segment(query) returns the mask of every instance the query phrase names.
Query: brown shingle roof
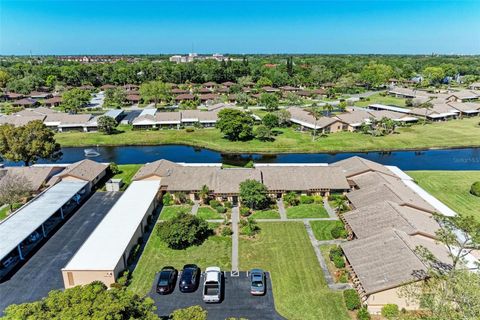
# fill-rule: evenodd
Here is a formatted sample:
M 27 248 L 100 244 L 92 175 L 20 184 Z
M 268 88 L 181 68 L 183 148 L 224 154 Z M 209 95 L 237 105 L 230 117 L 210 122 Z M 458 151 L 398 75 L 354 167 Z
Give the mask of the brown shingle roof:
M 371 171 L 375 171 L 383 173 L 391 176 L 395 176 L 394 173 L 384 166 L 378 163 L 356 156 L 347 159 L 338 161 L 331 164 L 333 165 L 341 167 L 348 178 L 352 177 L 359 174 Z
M 421 234 L 432 238 L 436 237 L 435 233 L 440 227 L 431 214 L 405 206 L 400 206 L 399 204 L 389 201 L 384 201 L 360 208 L 344 214 L 343 216 L 347 223 L 351 228 L 356 237 L 362 239 L 394 228 L 405 232 L 410 235 Z
M 4 171 L 6 172 L 5 176 L 11 175 L 14 176 L 21 176 L 30 182 L 30 186 L 32 191 L 37 191 L 46 184 L 48 180 L 53 174 L 57 169 L 51 166 L 46 167 L 9 167 L 4 169 L 0 169 L 0 171 Z
M 62 178 L 70 176 L 87 181 L 91 182 L 109 167 L 105 164 L 100 163 L 87 159 L 81 161 L 74 163 L 66 167 L 65 170 L 60 173 L 57 177 Z

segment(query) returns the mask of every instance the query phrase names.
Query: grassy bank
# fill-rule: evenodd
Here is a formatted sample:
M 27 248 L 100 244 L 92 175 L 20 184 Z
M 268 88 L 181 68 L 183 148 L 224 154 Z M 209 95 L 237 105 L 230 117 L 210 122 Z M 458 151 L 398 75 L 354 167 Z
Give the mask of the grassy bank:
M 381 137 L 375 137 L 361 133 L 343 132 L 328 135 L 313 141 L 309 133 L 295 131 L 291 128 L 280 129 L 275 141 L 265 142 L 254 140 L 243 142 L 231 142 L 224 138 L 218 129 L 197 129 L 193 132 L 188 132 L 184 130 L 134 131 L 128 126 L 120 127 L 123 132 L 115 135 L 106 135 L 96 132 L 89 133 L 77 132 L 58 133 L 55 138 L 64 147 L 107 145 L 145 145 L 182 144 L 228 152 L 248 152 L 271 153 L 306 152 L 310 153 L 317 152 L 360 151 L 441 148 L 472 146 L 480 146 L 480 136 L 479 117 L 474 118 L 457 120 L 446 122 L 418 125 L 398 129 L 398 134 Z
M 272 223 L 258 223 L 262 230 L 256 239 L 240 239 L 240 270 L 247 270 L 253 268 L 262 268 L 270 272 L 272 283 L 274 296 L 276 309 L 280 314 L 288 319 L 313 319 L 317 320 L 344 319 L 349 319 L 343 300 L 341 292 L 334 292 L 327 287 L 304 226 L 302 222 L 282 222 Z
M 480 221 L 480 197 L 476 197 L 469 193 L 470 188 L 473 182 L 480 181 L 480 171 L 412 171 L 407 172 L 419 185 L 453 210 L 460 214 L 472 214 Z

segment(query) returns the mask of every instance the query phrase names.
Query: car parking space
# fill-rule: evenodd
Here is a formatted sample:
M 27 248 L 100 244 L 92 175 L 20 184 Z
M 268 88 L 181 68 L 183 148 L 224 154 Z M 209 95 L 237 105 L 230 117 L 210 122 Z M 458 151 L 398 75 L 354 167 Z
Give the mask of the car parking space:
M 9 304 L 17 304 L 37 300 L 47 295 L 50 290 L 64 288 L 61 270 L 80 247 L 118 199 L 122 193 L 118 192 L 97 192 L 73 214 L 69 220 L 50 238 L 43 245 L 27 262 L 8 279 L 0 284 L 0 315 Z
M 156 293 L 156 286 L 159 274 L 157 274 L 149 295 L 155 301 L 158 315 L 162 317 L 171 314 L 174 310 L 191 306 L 199 305 L 208 311 L 208 319 L 225 319 L 231 317 L 251 319 L 284 319 L 275 312 L 275 310 L 270 278 L 268 272 L 266 278 L 266 294 L 262 296 L 254 296 L 250 294 L 250 281 L 246 272 L 240 272 L 238 276 L 231 276 L 229 272 L 225 272 L 223 278 L 223 284 L 222 300 L 220 303 L 208 304 L 203 302 L 202 295 L 204 275 L 202 275 L 198 289 L 194 292 L 190 293 L 182 293 L 178 288 L 178 279 L 173 293 L 166 295 L 160 295 Z

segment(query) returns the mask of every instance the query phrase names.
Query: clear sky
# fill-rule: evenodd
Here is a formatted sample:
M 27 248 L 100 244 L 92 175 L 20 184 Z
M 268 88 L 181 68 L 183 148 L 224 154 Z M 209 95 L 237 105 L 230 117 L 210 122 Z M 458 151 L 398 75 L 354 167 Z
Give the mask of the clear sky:
M 192 51 L 202 53 L 411 53 L 480 54 L 480 0 L 451 1 L 447 0 L 396 0 L 287 1 L 260 0 L 240 1 L 227 0 L 211 1 L 198 0 L 128 1 L 77 1 L 57 0 L 46 1 L 0 0 L 0 54 L 123 54 L 146 53 L 186 53 Z

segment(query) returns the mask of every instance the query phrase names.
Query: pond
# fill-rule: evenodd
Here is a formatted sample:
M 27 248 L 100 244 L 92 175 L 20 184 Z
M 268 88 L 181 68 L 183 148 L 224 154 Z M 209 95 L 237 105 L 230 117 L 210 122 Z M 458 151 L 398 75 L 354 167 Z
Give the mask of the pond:
M 217 151 L 181 145 L 160 145 L 158 146 L 123 146 L 101 147 L 90 149 L 100 154 L 95 157 L 87 157 L 93 160 L 101 162 L 114 162 L 118 164 L 143 164 L 161 159 L 165 159 L 176 162 L 197 163 L 224 163 L 234 165 L 242 165 L 251 160 L 261 163 L 330 163 L 353 156 L 360 156 L 385 165 L 394 165 L 404 170 L 480 170 L 480 148 L 471 148 L 436 150 L 414 151 L 375 152 L 323 153 L 302 153 L 280 154 L 225 154 Z M 84 148 L 62 148 L 63 156 L 57 163 L 72 163 L 86 158 Z M 2 162 L 6 165 L 20 165 L 22 163 Z M 47 161 L 39 161 L 39 163 L 50 163 Z

